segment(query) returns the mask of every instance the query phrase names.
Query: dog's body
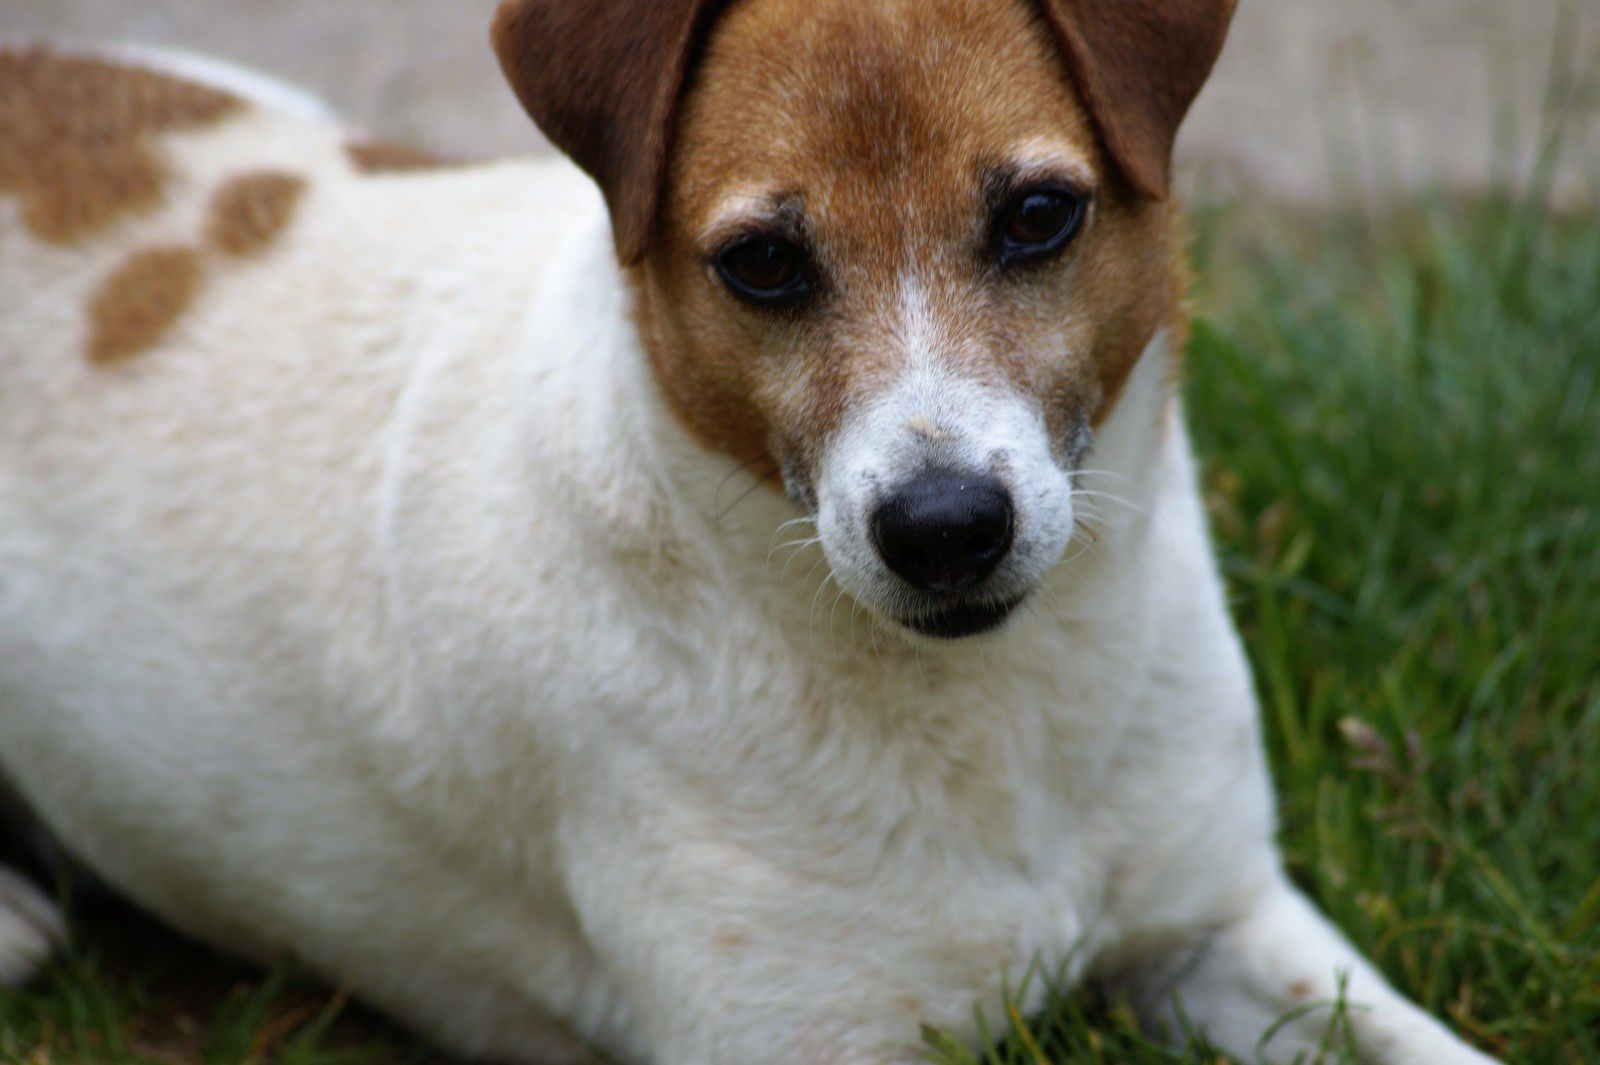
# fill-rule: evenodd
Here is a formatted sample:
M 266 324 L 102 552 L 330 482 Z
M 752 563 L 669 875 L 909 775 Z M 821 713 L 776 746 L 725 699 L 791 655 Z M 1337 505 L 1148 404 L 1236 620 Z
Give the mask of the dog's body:
M 661 304 L 613 256 L 604 202 L 578 170 L 556 161 L 371 173 L 382 158 L 316 117 L 116 61 L 15 50 L 0 59 L 31 86 L 92 82 L 149 103 L 90 175 L 100 206 L 84 209 L 40 169 L 0 174 L 0 767 L 58 838 L 109 882 L 183 930 L 262 960 L 291 956 L 465 1051 L 516 1062 L 582 1060 L 584 1044 L 628 1063 L 913 1062 L 924 1021 L 976 1038 L 973 1005 L 994 1020 L 1007 982 L 1037 1005 L 1045 974 L 1115 983 L 1156 1023 L 1173 1019 L 1172 998 L 1223 1047 L 1247 1057 L 1280 1015 L 1334 998 L 1345 973 L 1362 1060 L 1407 1065 L 1484 1061 L 1390 991 L 1282 878 L 1249 674 L 1221 597 L 1174 388 L 1182 322 L 1167 303 L 1095 421 L 1086 461 L 1115 497 L 1092 523 L 1069 517 L 1065 554 L 1002 634 L 936 646 L 861 611 L 808 543 L 782 547 L 798 509 L 684 415 L 670 358 L 650 343 Z M 0 965 L 37 943 L 42 917 L 0 894 Z M 1322 1040 L 1329 1014 L 1311 1009 L 1280 1028 L 1267 1047 L 1284 1060 Z M 904 336 L 938 333 L 907 285 L 899 303 Z M 141 150 L 154 160 L 160 195 L 129 198 Z

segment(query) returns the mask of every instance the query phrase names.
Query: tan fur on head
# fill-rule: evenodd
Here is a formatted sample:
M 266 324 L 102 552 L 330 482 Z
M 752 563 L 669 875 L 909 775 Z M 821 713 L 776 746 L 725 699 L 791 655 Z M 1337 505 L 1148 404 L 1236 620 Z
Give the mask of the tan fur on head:
M 957 373 L 1033 397 L 1063 449 L 1086 420 L 1101 420 L 1151 336 L 1178 313 L 1178 248 L 1168 206 L 1138 193 L 1104 152 L 1046 25 L 1025 0 L 936 0 L 863 4 L 849 0 L 759 0 L 731 8 L 713 36 L 684 110 L 656 245 L 641 271 L 646 339 L 663 389 L 680 418 L 705 442 L 742 460 L 760 455 L 803 466 L 813 461 L 844 415 L 896 377 L 907 362 L 905 287 L 913 281 L 927 304 L 918 312 Z M 731 212 L 775 198 L 787 200 L 813 242 L 828 289 L 812 310 L 789 317 L 761 313 L 732 298 L 707 267 Z M 1022 275 L 1002 278 L 984 255 L 992 216 L 987 186 L 994 174 L 1029 165 L 1096 191 L 1091 218 L 1061 261 Z
M 598 181 L 610 206 L 619 258 L 629 265 L 644 257 L 653 233 L 684 91 L 703 45 L 729 4 L 719 0 L 502 0 L 493 32 L 495 48 L 517 96 L 551 140 Z M 1129 182 L 1146 196 L 1164 198 L 1169 188 L 1171 147 L 1179 125 L 1220 52 L 1236 0 L 1028 0 L 1046 14 L 1111 155 Z
M 41 47 L 23 51 L 0 51 L 0 195 L 18 195 L 24 224 L 42 241 L 67 244 L 160 204 L 165 170 L 148 143 L 152 135 L 214 124 L 243 107 L 237 98 L 200 85 L 95 58 L 57 55 Z

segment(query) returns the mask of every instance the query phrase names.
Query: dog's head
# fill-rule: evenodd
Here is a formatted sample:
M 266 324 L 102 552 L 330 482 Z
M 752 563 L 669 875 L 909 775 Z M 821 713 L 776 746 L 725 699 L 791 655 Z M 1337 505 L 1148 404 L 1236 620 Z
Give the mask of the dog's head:
M 1179 253 L 1166 203 L 1173 136 L 1220 50 L 1234 0 L 506 0 L 495 28 L 496 49 L 520 98 L 552 139 L 598 180 L 610 207 L 618 255 L 639 280 L 643 332 L 664 394 L 680 419 L 705 443 L 741 461 L 767 457 L 782 471 L 789 493 L 817 519 L 825 551 L 841 584 L 875 611 L 926 635 L 963 636 L 996 627 L 1059 560 L 1073 533 L 1073 474 L 1097 424 L 1107 417 L 1135 363 L 1181 300 Z

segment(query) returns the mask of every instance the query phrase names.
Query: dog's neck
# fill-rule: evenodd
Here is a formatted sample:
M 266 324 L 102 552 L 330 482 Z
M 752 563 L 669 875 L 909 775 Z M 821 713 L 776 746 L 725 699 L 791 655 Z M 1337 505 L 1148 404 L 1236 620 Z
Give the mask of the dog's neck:
M 849 751 L 851 788 L 910 787 L 939 810 L 951 787 L 991 789 L 993 799 L 949 809 L 978 836 L 1005 835 L 1013 791 L 1045 777 L 1090 789 L 1109 766 L 1143 692 L 1154 625 L 1150 597 L 1164 585 L 1160 566 L 1162 480 L 1182 453 L 1181 426 L 1170 424 L 1171 361 L 1158 343 L 1147 352 L 1085 462 L 1110 476 L 1084 486 L 1128 501 L 1099 507 L 1098 542 L 1086 535 L 1005 629 L 989 636 L 939 644 L 913 639 L 870 617 L 823 579 L 829 568 L 814 546 L 791 562 L 785 541 L 809 539 L 811 529 L 783 524 L 803 515 L 780 489 L 735 472 L 740 463 L 699 444 L 663 400 L 641 340 L 627 276 L 616 264 L 601 223 L 517 287 L 528 302 L 527 327 L 509 350 L 481 351 L 446 363 L 418 406 L 422 428 L 407 445 L 433 456 L 394 514 L 401 617 L 446 609 L 449 625 L 409 623 L 405 630 L 415 696 L 445 714 L 470 713 L 487 762 L 512 764 L 529 743 L 523 703 L 549 697 L 542 679 L 522 673 L 541 658 L 538 643 L 523 643 L 515 619 L 542 590 L 515 585 L 528 573 L 559 565 L 572 594 L 594 596 L 571 624 L 599 626 L 588 652 L 648 665 L 618 676 L 627 706 L 657 707 L 663 728 L 693 704 L 692 727 L 671 739 L 689 772 L 718 779 L 748 809 L 792 802 L 793 788 L 818 758 Z M 506 602 L 496 609 L 444 562 L 450 544 L 430 531 L 456 509 L 484 514 L 494 531 L 480 548 L 497 558 L 461 561 L 493 573 Z M 459 667 L 460 647 L 478 648 L 475 672 Z M 627 686 L 640 677 L 669 679 L 669 690 Z M 817 826 L 836 824 L 841 811 L 818 808 Z M 768 768 L 751 780 L 751 758 Z
M 810 516 L 785 494 L 781 474 L 766 460 L 747 461 L 709 449 L 684 426 L 664 399 L 643 342 L 649 326 L 637 278 L 616 263 L 602 227 L 595 227 L 542 282 L 535 317 L 548 329 L 550 313 L 561 313 L 571 350 L 571 386 L 552 390 L 547 381 L 528 382 L 529 419 L 565 458 L 573 494 L 618 551 L 648 562 L 663 595 L 701 602 L 709 598 L 740 611 L 739 624 L 759 625 L 836 671 L 855 668 L 874 676 L 898 662 L 921 679 L 935 661 L 961 672 L 976 662 L 988 669 L 1012 647 L 1019 654 L 1037 653 L 1036 640 L 1000 638 L 933 647 L 915 643 L 869 616 L 831 582 Z M 1152 339 L 1110 417 L 1099 427 L 1080 476 L 1082 528 L 1052 580 L 1015 624 L 1038 638 L 1068 622 L 1094 620 L 1112 586 L 1141 564 L 1136 556 L 1150 522 L 1151 496 L 1162 475 L 1162 440 L 1181 431 L 1172 396 L 1173 357 L 1165 330 Z

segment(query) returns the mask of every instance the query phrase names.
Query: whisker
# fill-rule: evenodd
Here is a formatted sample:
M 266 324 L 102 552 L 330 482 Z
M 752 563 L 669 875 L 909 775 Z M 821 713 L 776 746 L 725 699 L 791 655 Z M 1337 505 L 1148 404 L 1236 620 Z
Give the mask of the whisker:
M 1096 536 L 1072 557 L 1077 558 L 1099 549 L 1108 549 L 1118 553 L 1121 557 L 1130 559 L 1137 568 L 1139 579 L 1143 582 L 1149 582 L 1149 569 L 1144 553 L 1133 553 L 1130 545 L 1118 537 L 1110 536 Z M 1168 528 L 1163 514 L 1157 513 L 1154 517 L 1161 522 L 1164 528 Z
M 820 544 L 820 537 L 801 545 L 793 552 L 785 563 L 780 573 L 780 582 L 786 580 L 789 569 L 795 560 L 803 556 L 806 547 L 815 544 Z M 825 553 L 813 566 L 811 570 L 807 572 L 806 577 L 809 578 L 811 573 L 815 570 L 816 566 L 826 561 Z
M 1046 582 L 1039 585 L 1039 590 L 1047 594 L 1051 601 L 1051 608 L 1058 610 L 1062 607 L 1059 594 L 1056 589 Z M 1033 606 L 1032 602 L 1025 602 L 1037 616 L 1038 612 Z
M 1135 505 L 1127 497 L 1113 492 L 1074 487 L 1070 493 L 1074 496 L 1081 496 L 1091 498 L 1108 499 L 1130 505 Z
M 831 602 L 828 613 L 829 648 L 831 653 L 837 653 L 835 640 L 836 636 L 835 618 L 837 609 L 840 602 L 844 597 L 846 590 L 841 584 L 838 593 Z
M 720 505 L 721 494 L 730 482 L 741 473 L 760 462 L 765 456 L 761 454 L 757 454 L 735 466 L 723 479 L 719 484 L 714 494 L 713 501 L 713 510 L 717 509 Z
M 808 614 L 808 628 L 812 635 L 815 640 L 815 631 L 816 609 L 823 593 L 832 579 L 832 572 L 827 572 L 814 595 Z M 808 578 L 817 567 L 813 566 L 813 570 L 807 573 Z M 822 559 L 818 564 L 826 560 Z
M 1131 486 L 1136 486 L 1136 482 L 1129 476 L 1112 471 L 1089 468 L 1084 468 L 1073 471 L 1073 477 L 1092 476 L 1098 476 L 1112 478 L 1123 482 Z
M 807 515 L 786 521 L 777 526 L 769 538 L 769 543 L 775 540 L 785 532 L 795 526 L 809 524 L 815 527 L 817 520 Z
M 808 582 L 818 567 L 822 565 L 826 562 L 826 555 L 818 559 L 806 573 L 801 583 Z
M 1111 493 L 1080 489 L 1075 489 L 1070 493 L 1074 500 L 1081 498 L 1105 500 L 1119 504 L 1138 514 L 1149 515 L 1148 509 L 1125 498 Z
M 1075 535 L 1080 531 L 1092 539 L 1100 539 L 1107 531 L 1107 516 L 1090 504 L 1076 509 L 1078 513 L 1074 515 Z
M 786 530 L 791 528 L 796 525 L 813 520 L 807 516 L 802 517 L 783 522 L 775 528 L 769 537 L 769 552 L 768 556 L 769 562 L 772 552 L 777 549 L 772 546 L 773 542 L 777 540 Z
M 775 464 L 768 472 L 759 478 L 756 482 L 716 516 L 715 523 L 719 523 L 740 504 L 751 496 L 778 473 L 778 468 Z
M 767 564 L 771 563 L 773 554 L 786 548 L 794 548 L 801 549 L 812 544 L 817 544 L 821 542 L 821 536 L 788 541 L 777 545 L 769 550 L 766 560 Z M 798 549 L 795 554 L 799 553 Z M 795 556 L 791 555 L 791 559 Z
M 1069 566 L 1085 556 L 1095 548 L 1101 542 L 1098 540 L 1091 540 L 1082 547 L 1071 555 L 1064 559 L 1062 565 Z
M 878 643 L 878 633 L 880 625 L 876 616 L 868 611 L 869 637 L 874 656 L 880 667 L 886 666 Z

